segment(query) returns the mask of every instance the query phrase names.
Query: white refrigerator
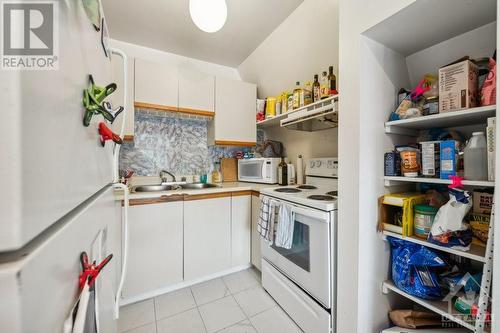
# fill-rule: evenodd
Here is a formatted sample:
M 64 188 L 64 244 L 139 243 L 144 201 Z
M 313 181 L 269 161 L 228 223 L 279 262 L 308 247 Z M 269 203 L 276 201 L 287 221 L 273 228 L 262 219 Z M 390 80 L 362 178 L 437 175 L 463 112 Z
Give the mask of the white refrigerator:
M 109 140 L 103 148 L 99 142 L 98 123 L 105 120 L 100 116 L 94 116 L 89 127 L 83 127 L 82 92 L 88 85 L 88 75 L 92 74 L 97 85 L 104 86 L 112 82 L 111 59 L 105 55 L 101 42 L 101 32 L 96 31 L 87 16 L 81 1 L 62 1 L 57 1 L 59 31 L 57 35 L 59 45 L 57 70 L 0 70 L 0 172 L 2 188 L 0 192 L 0 332 L 62 332 L 63 324 L 78 296 L 78 277 L 81 271 L 80 254 L 85 250 L 91 259 L 99 262 L 111 252 L 114 256 L 96 280 L 97 309 L 100 332 L 116 332 L 116 325 L 113 314 L 114 301 L 121 267 L 121 205 L 114 199 L 112 183 L 114 179 L 113 151 L 115 144 Z

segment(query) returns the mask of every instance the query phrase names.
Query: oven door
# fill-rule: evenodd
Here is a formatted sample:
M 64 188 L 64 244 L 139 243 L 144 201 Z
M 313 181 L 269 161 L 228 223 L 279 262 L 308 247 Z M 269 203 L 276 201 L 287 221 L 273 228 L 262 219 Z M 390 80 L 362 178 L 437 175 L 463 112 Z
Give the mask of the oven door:
M 329 310 L 331 306 L 331 221 L 331 216 L 329 213 L 306 207 L 293 205 L 280 200 L 280 204 L 290 205 L 295 216 L 294 221 L 293 243 L 291 249 L 286 249 L 272 245 L 271 247 L 265 240 L 261 242 L 263 257 L 285 275 Z

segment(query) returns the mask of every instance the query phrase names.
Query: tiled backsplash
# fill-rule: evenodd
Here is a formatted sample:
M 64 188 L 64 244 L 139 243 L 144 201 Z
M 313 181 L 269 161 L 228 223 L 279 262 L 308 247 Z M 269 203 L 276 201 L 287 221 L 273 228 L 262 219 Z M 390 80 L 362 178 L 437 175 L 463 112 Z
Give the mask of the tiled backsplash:
M 166 170 L 178 175 L 197 175 L 206 173 L 210 171 L 215 161 L 222 157 L 233 157 L 235 151 L 245 150 L 249 148 L 211 146 L 207 145 L 208 118 L 169 112 L 160 112 L 135 109 L 135 125 L 134 142 L 125 142 L 122 146 L 120 156 L 120 170 L 130 169 L 135 171 L 135 175 L 148 176 L 158 175 L 161 170 Z

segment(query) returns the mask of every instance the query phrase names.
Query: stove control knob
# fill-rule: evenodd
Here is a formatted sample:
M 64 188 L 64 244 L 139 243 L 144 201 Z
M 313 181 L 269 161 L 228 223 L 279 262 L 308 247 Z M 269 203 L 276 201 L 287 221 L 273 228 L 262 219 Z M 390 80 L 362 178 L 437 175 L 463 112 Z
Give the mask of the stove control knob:
M 315 162 L 314 161 L 310 161 L 310 168 L 314 168 L 315 166 Z
M 319 167 L 317 168 L 321 167 L 322 163 L 322 161 L 321 160 L 317 160 L 316 163 L 316 167 Z

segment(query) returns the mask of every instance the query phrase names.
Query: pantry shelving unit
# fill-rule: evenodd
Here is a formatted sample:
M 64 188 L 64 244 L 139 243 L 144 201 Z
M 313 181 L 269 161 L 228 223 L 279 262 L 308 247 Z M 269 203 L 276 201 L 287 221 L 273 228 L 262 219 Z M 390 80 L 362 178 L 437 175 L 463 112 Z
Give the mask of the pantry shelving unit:
M 390 134 L 397 134 L 413 136 L 418 136 L 419 130 L 423 130 L 431 128 L 455 127 L 486 123 L 489 117 L 494 117 L 496 112 L 496 105 L 491 105 L 456 111 L 437 114 L 433 115 L 401 120 L 391 121 L 385 123 L 385 133 Z
M 418 183 L 439 184 L 448 185 L 453 182 L 450 180 L 435 178 L 414 177 L 394 176 L 384 176 L 384 185 L 388 187 L 400 185 L 403 183 Z M 463 180 L 462 182 L 464 186 L 473 187 L 494 187 L 496 182 L 492 181 L 477 181 Z
M 358 294 L 363 296 L 367 301 L 360 305 L 359 311 L 372 309 L 371 326 L 377 329 L 387 324 L 387 311 L 408 306 L 408 300 L 439 314 L 448 321 L 454 322 L 475 333 L 493 331 L 486 323 L 486 311 L 490 309 L 490 290 L 492 283 L 495 215 L 491 215 L 489 238 L 485 248 L 472 244 L 468 252 L 443 247 L 413 236 L 406 237 L 389 231 L 378 233 L 370 230 L 378 216 L 378 199 L 382 194 L 414 189 L 425 183 L 446 185 L 451 184 L 451 180 L 430 178 L 384 177 L 384 153 L 398 145 L 416 143 L 422 131 L 437 128 L 454 130 L 469 138 L 472 132 L 485 129 L 488 118 L 496 116 L 496 105 L 479 107 L 404 120 L 388 121 L 390 112 L 394 110 L 398 91 L 401 87 L 410 88 L 415 87 L 425 73 L 437 73 L 439 68 L 468 54 L 473 59 L 492 56 L 497 47 L 497 0 L 487 0 L 476 2 L 465 0 L 417 0 L 397 12 L 377 22 L 360 35 L 360 144 L 361 148 L 360 181 L 360 224 L 359 252 L 364 254 L 360 260 L 360 267 L 367 267 L 368 271 L 360 275 L 361 286 Z M 469 259 L 472 267 L 482 269 L 481 291 L 478 302 L 478 315 L 471 321 L 456 313 L 450 301 L 430 301 L 413 296 L 397 288 L 390 277 L 390 247 L 386 237 L 393 237 L 421 245 L 437 251 Z M 496 181 L 474 181 L 464 180 L 463 185 L 469 190 L 480 188 L 496 188 Z M 374 276 L 380 283 L 378 289 L 369 286 Z M 493 318 L 500 315 L 494 311 L 500 308 L 492 304 Z M 492 328 L 500 331 L 498 323 Z M 499 137 L 499 125 L 495 134 Z M 425 24 L 418 18 L 425 18 Z
M 384 230 L 382 233 L 385 239 L 389 236 L 392 237 L 428 247 L 444 252 L 470 259 L 474 260 L 479 262 L 486 263 L 488 259 L 485 255 L 486 253 L 486 248 L 475 244 L 471 244 L 469 251 L 463 251 L 445 247 L 432 243 L 424 239 L 413 236 L 404 237 L 400 234 L 395 233 L 390 231 Z

